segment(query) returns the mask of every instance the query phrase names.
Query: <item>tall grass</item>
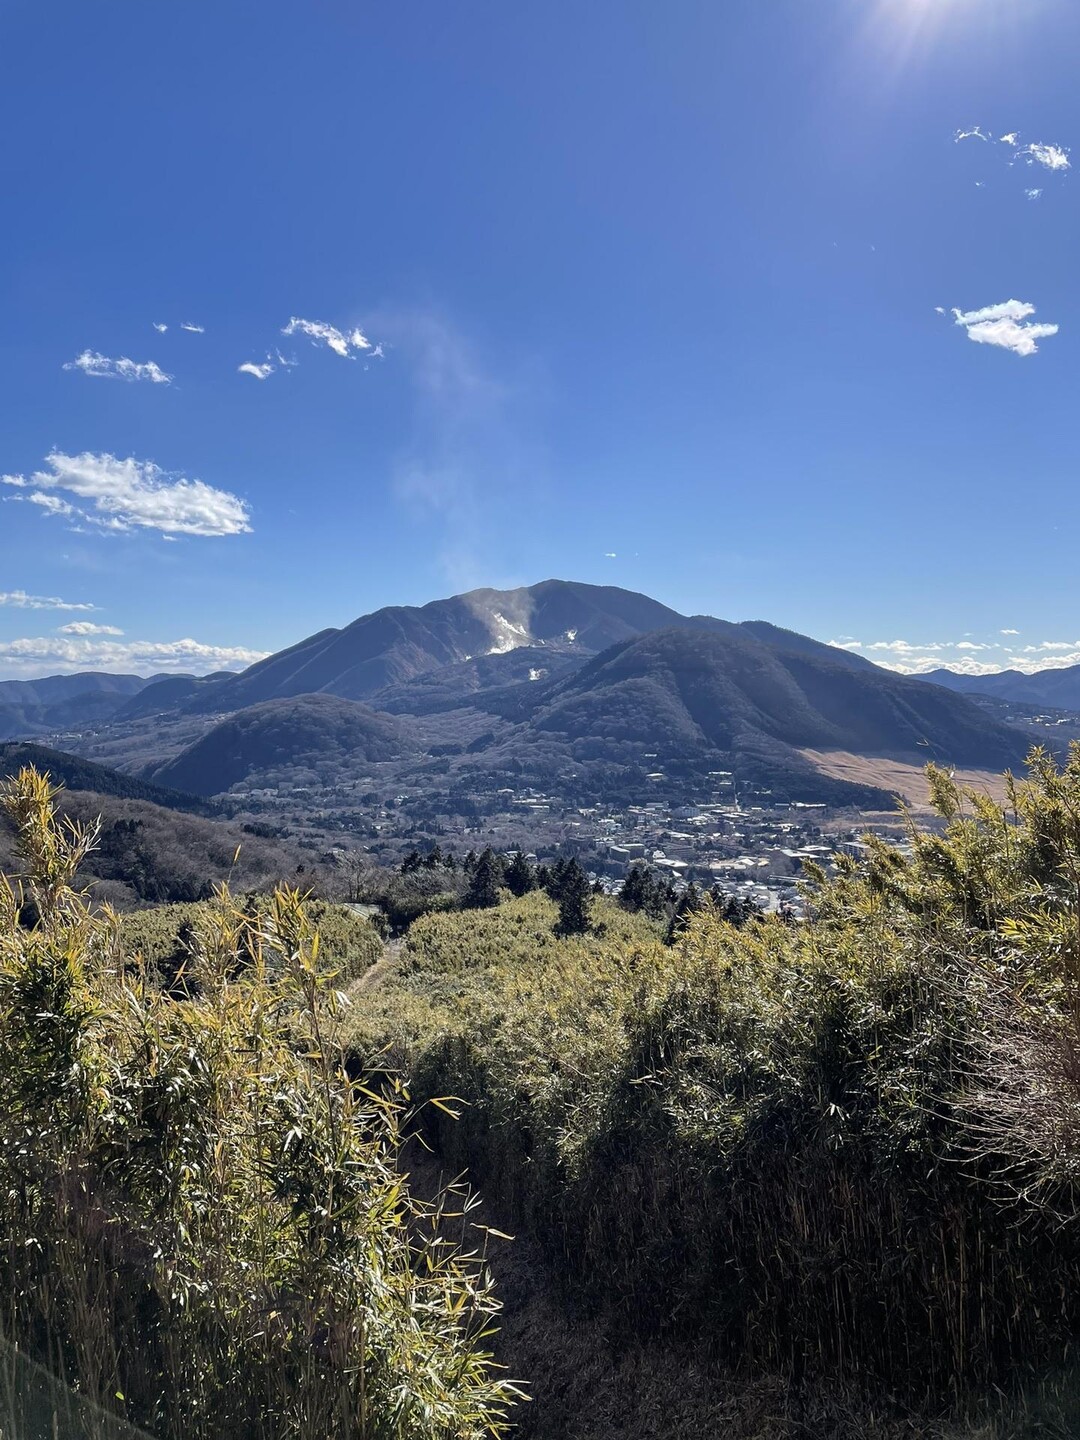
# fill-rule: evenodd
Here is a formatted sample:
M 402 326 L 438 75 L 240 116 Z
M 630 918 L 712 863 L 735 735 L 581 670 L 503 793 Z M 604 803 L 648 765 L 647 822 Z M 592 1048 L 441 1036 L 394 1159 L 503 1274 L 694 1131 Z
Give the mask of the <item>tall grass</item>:
M 170 1440 L 329 1440 L 454 1440 L 502 1433 L 516 1389 L 491 1368 L 487 1341 L 497 1306 L 480 1256 L 445 1244 L 442 1211 L 461 1204 L 453 1193 L 424 1204 L 412 1194 L 400 1166 L 402 1103 L 347 1079 L 340 1062 L 341 995 L 301 896 L 283 889 L 253 914 L 222 889 L 196 919 L 183 983 L 162 991 L 138 955 L 126 952 L 117 916 L 92 911 L 76 887 L 76 868 L 94 844 L 94 829 L 56 820 L 55 793 L 45 778 L 28 769 L 10 783 L 3 802 L 18 831 L 23 882 L 0 881 L 0 1337 L 98 1407 Z M 29 898 L 40 918 L 31 930 L 19 924 Z

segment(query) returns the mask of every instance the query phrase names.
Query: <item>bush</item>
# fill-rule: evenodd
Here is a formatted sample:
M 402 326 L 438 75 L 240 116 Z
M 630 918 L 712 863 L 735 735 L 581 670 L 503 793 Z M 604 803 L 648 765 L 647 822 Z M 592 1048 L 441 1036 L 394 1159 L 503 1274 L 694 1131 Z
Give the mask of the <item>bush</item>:
M 440 1201 L 426 1205 L 409 1192 L 399 1168 L 402 1106 L 349 1082 L 335 1057 L 341 1012 L 335 977 L 320 957 L 319 936 L 297 891 L 279 890 L 258 910 L 251 963 L 238 970 L 235 957 L 254 924 L 223 887 L 193 921 L 191 966 L 201 1000 L 171 999 L 149 984 L 127 954 L 116 916 L 93 913 L 73 885 L 77 866 L 93 844 L 93 829 L 56 821 L 54 791 L 34 771 L 23 771 L 7 790 L 6 807 L 17 827 L 23 869 L 40 920 L 29 930 L 18 925 L 19 896 L 0 882 L 0 1278 L 5 1336 L 101 1406 L 166 1438 L 427 1440 L 501 1434 L 514 1389 L 491 1371 L 483 1339 L 496 1306 L 481 1263 L 442 1242 Z
M 865 864 L 839 856 L 835 878 L 811 874 L 805 925 L 769 918 L 737 927 L 708 900 L 665 947 L 657 925 L 610 902 L 593 902 L 602 935 L 559 938 L 550 933 L 553 905 L 534 894 L 491 911 L 419 921 L 410 935 L 400 973 L 350 1029 L 355 1054 L 396 1053 L 419 1095 L 457 1094 L 468 1104 L 456 1126 L 433 1114 L 430 1134 L 452 1171 L 464 1166 L 544 1246 L 554 1272 L 614 1336 L 702 1342 L 721 1366 L 821 1383 L 829 1376 L 918 1402 L 950 1398 L 1062 1359 L 1080 1331 L 1080 1064 L 1080 750 L 1061 774 L 1038 752 L 1008 814 L 930 771 L 945 833 L 911 830 L 910 855 L 873 841 Z

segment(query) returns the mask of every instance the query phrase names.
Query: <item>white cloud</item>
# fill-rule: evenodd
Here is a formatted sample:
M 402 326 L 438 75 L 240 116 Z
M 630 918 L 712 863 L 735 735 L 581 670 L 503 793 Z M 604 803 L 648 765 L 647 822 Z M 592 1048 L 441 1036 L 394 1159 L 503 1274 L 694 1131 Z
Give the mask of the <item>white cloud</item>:
M 966 675 L 977 676 L 995 674 L 1005 669 L 1014 669 L 1028 674 L 1047 669 L 1059 669 L 1080 664 L 1080 641 L 1046 641 L 1015 648 L 996 642 L 954 641 L 919 644 L 905 641 L 863 642 L 841 638 L 829 642 L 836 647 L 865 654 L 881 667 L 900 674 L 918 676 L 940 668 Z M 1019 632 L 1013 628 L 998 632 L 1005 636 L 1016 636 Z
M 189 638 L 172 641 L 120 640 L 79 635 L 68 637 L 31 637 L 0 643 L 0 664 L 8 674 L 28 676 L 92 669 L 109 672 L 150 674 L 158 672 L 180 671 L 204 673 L 221 669 L 242 669 L 264 657 L 268 653 L 244 647 L 208 645 Z
M 118 637 L 123 635 L 124 631 L 113 626 L 96 624 L 92 622 L 77 621 L 58 627 L 58 633 L 67 635 L 86 636 L 109 636 Z
M 324 322 L 311 321 L 293 316 L 280 333 L 287 336 L 302 334 L 306 335 L 315 343 L 324 343 L 337 354 L 344 358 L 356 358 L 351 351 L 364 351 L 372 349 L 371 343 L 357 327 L 348 332 L 343 332 Z
M 894 640 L 889 642 L 881 641 L 862 646 L 855 642 L 846 648 L 863 648 L 875 651 L 884 651 L 900 654 L 920 653 L 941 651 L 946 647 L 939 642 L 915 644 L 902 640 Z
M 161 322 L 152 322 L 152 325 L 155 330 L 160 333 L 166 333 L 168 328 L 168 324 Z
M 33 595 L 21 590 L 9 592 L 0 592 L 0 607 L 11 607 L 20 609 L 69 611 L 80 612 L 93 611 L 99 608 L 91 604 L 68 602 L 58 597 L 49 597 Z
M 605 558 L 617 558 L 617 552 L 605 552 Z
M 184 477 L 171 477 L 153 462 L 86 452 L 74 457 L 55 450 L 46 457 L 47 470 L 34 472 L 31 476 L 0 475 L 0 483 L 32 492 L 22 497 L 56 514 L 77 518 L 95 527 L 118 531 L 147 528 L 165 533 L 205 536 L 232 535 L 251 531 L 248 505 L 233 494 Z M 91 503 L 89 509 L 78 508 L 53 492 L 60 491 Z
M 24 499 L 51 514 L 66 518 L 82 518 L 82 512 L 59 496 L 45 492 L 35 491 L 26 496 L 10 497 L 18 499 Z M 23 477 L 0 477 L 2 483 L 16 484 Z
M 1017 156 L 1026 158 L 1028 164 L 1038 164 L 1052 171 L 1062 172 L 1071 168 L 1067 150 L 1056 145 L 1033 143 L 1018 149 Z
M 163 371 L 153 362 L 135 362 L 126 357 L 113 359 L 87 349 L 82 352 L 75 360 L 64 364 L 64 370 L 79 370 L 86 375 L 105 378 L 118 378 L 129 382 L 147 380 L 155 384 L 170 384 L 173 377 Z
M 264 380 L 275 371 L 275 366 L 268 362 L 261 364 L 253 362 L 246 362 L 238 366 L 239 373 L 249 374 L 258 380 Z
M 1059 330 L 1058 324 L 1022 323 L 1036 311 L 1034 305 L 1016 300 L 1010 300 L 965 313 L 954 307 L 955 323 L 965 329 L 971 341 L 1008 349 L 1021 356 L 1028 356 L 1037 352 L 1037 341 L 1057 334 Z
M 992 150 L 1004 145 L 1008 149 L 1007 164 L 1010 168 L 1022 160 L 1028 167 L 1037 166 L 1058 174 L 1063 174 L 1072 168 L 1068 149 L 1062 146 L 1037 142 L 1021 145 L 1019 132 L 1011 132 L 1001 135 L 995 143 L 994 138 L 977 127 L 967 130 L 957 130 L 954 136 L 956 142 L 974 137 L 990 143 Z M 1028 200 L 1038 200 L 1042 194 L 1041 189 L 1026 189 Z M 980 188 L 984 188 L 985 180 L 979 179 L 974 183 Z
M 195 324 L 188 322 L 182 322 L 180 328 L 185 331 L 192 333 L 200 334 L 205 333 L 205 327 L 200 325 Z

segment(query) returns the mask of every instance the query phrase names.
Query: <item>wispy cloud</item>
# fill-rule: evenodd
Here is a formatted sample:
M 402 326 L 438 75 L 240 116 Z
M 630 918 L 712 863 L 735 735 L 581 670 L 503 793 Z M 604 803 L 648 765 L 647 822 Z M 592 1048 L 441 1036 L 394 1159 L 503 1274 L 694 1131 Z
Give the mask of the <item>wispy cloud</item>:
M 533 429 L 533 405 L 543 377 L 522 365 L 520 357 L 489 359 L 475 342 L 447 317 L 431 311 L 386 312 L 376 319 L 411 382 L 414 398 L 408 447 L 399 455 L 395 469 L 395 491 L 417 516 L 440 531 L 439 559 L 447 580 L 459 590 L 490 583 L 504 552 L 492 536 L 498 514 L 515 512 L 521 523 L 521 506 L 536 495 L 545 478 L 545 460 Z
M 167 641 L 130 640 L 88 635 L 29 637 L 0 643 L 0 664 L 6 674 L 30 677 L 59 672 L 67 673 L 89 669 L 115 673 L 152 673 L 181 671 L 203 673 L 221 669 L 240 670 L 265 657 L 266 653 L 246 647 L 209 645 L 190 638 Z
M 1017 158 L 1025 159 L 1028 164 L 1038 164 L 1051 171 L 1063 172 L 1071 168 L 1071 163 L 1068 157 L 1068 151 L 1062 147 L 1050 144 L 1033 143 L 1017 149 Z
M 174 377 L 162 371 L 154 362 L 136 362 L 126 357 L 113 359 L 88 349 L 83 351 L 75 360 L 64 364 L 64 370 L 78 370 L 89 376 L 105 378 L 115 378 L 131 382 L 145 380 L 157 384 L 170 384 Z
M 249 506 L 235 495 L 197 480 L 169 474 L 152 462 L 87 452 L 73 456 L 54 450 L 45 459 L 46 469 L 29 475 L 0 475 L 0 483 L 27 493 L 15 497 L 37 504 L 47 511 L 103 529 L 122 532 L 141 528 L 154 529 L 167 535 L 220 536 L 250 532 Z M 62 496 L 72 496 L 89 503 L 89 508 L 75 505 Z
M 167 323 L 161 322 L 152 322 L 152 328 L 159 333 L 166 333 L 168 329 Z
M 335 353 L 344 358 L 355 358 L 358 353 L 372 349 L 371 343 L 358 328 L 344 332 L 325 322 L 313 321 L 293 316 L 280 333 L 287 336 L 302 334 L 307 336 L 313 343 L 326 345 Z
M 119 637 L 125 634 L 123 630 L 113 626 L 84 621 L 75 621 L 62 626 L 58 627 L 58 633 L 67 635 L 84 636 L 104 636 Z
M 1058 324 L 1026 323 L 1028 317 L 1035 313 L 1035 306 L 1027 302 L 1010 300 L 965 313 L 955 307 L 952 312 L 956 324 L 964 329 L 972 341 L 1007 349 L 1020 356 L 1030 356 L 1038 351 L 1037 341 L 1058 334 Z
M 1008 628 L 1000 630 L 999 633 L 1004 636 L 1018 636 L 1021 632 L 1017 629 Z
M 863 645 L 858 642 L 850 642 L 845 648 L 865 649 L 871 651 L 885 651 L 901 655 L 914 653 L 937 652 L 946 648 L 941 642 L 914 643 L 903 640 L 893 640 L 891 641 L 878 641 Z
M 34 610 L 49 610 L 73 612 L 84 612 L 97 610 L 94 604 L 69 602 L 60 598 L 34 595 L 21 590 L 0 593 L 0 607 Z
M 182 322 L 180 328 L 185 331 L 192 333 L 201 334 L 205 333 L 205 328 L 204 326 L 188 322 Z
M 970 139 L 977 139 L 985 143 L 1002 158 L 1000 162 L 1009 167 L 1022 163 L 1030 167 L 1035 166 L 1060 175 L 1072 169 L 1068 148 L 1060 145 L 1040 142 L 1021 144 L 1020 132 L 1008 132 L 995 139 L 991 134 L 976 126 L 968 130 L 961 129 L 954 132 L 954 139 L 957 143 Z M 1041 189 L 1026 189 L 1027 199 L 1038 199 L 1043 193 Z M 981 188 L 986 184 L 981 178 L 974 183 Z
M 239 373 L 248 374 L 261 381 L 265 379 L 275 371 L 276 366 L 268 361 L 261 364 L 253 362 L 246 362 L 238 366 Z

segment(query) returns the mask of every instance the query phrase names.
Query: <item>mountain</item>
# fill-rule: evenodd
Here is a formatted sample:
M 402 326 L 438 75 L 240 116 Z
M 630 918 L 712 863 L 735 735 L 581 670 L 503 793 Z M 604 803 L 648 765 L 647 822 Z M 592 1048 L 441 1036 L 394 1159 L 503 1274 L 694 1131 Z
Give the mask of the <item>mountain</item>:
M 187 711 L 223 713 L 267 700 L 320 692 L 354 700 L 376 700 L 385 693 L 395 711 L 403 704 L 401 687 L 438 672 L 451 683 L 450 669 L 523 649 L 553 651 L 562 656 L 557 667 L 565 669 L 570 659 L 584 660 L 612 645 L 661 628 L 678 627 L 737 633 L 742 627 L 707 616 L 684 616 L 645 595 L 613 587 L 552 580 L 513 590 L 480 589 L 417 607 L 388 607 L 359 618 L 343 629 L 327 629 L 271 656 L 192 700 Z M 851 668 L 867 667 L 870 662 L 761 622 L 749 622 L 762 641 L 828 652 L 838 664 Z M 462 694 L 507 682 L 458 668 Z M 453 684 L 439 681 L 443 701 L 454 694 Z M 415 692 L 426 706 L 434 695 L 422 686 Z M 528 668 L 549 668 L 530 656 Z
M 553 775 L 568 763 L 617 763 L 694 773 L 723 768 L 806 800 L 821 792 L 822 780 L 803 750 L 839 752 L 997 770 L 1023 763 L 1025 738 L 985 714 L 972 700 L 874 667 L 853 667 L 798 647 L 784 651 L 745 629 L 730 627 L 736 633 L 667 629 L 609 648 L 568 678 L 522 690 L 521 705 L 531 702 L 530 712 L 502 710 L 504 717 L 519 721 L 511 736 L 496 739 L 484 766 L 514 764 L 521 773 L 540 765 Z M 843 783 L 829 781 L 830 794 L 839 797 Z
M 326 693 L 353 700 L 368 700 L 386 687 L 400 685 L 432 671 L 483 656 L 506 653 L 523 645 L 575 645 L 587 655 L 649 629 L 682 622 L 682 616 L 648 597 L 619 589 L 548 580 L 536 586 L 506 591 L 483 589 L 423 605 L 388 607 L 359 618 L 343 629 L 327 629 L 254 665 L 195 704 L 197 709 L 232 710 L 266 700 L 311 693 Z
M 162 677 L 146 677 L 83 672 L 74 674 L 52 676 L 30 681 L 0 681 L 0 739 L 12 739 L 106 723 L 121 710 L 127 700 Z
M 72 674 L 50 676 L 32 680 L 0 680 L 0 706 L 23 704 L 48 705 L 75 698 L 81 695 L 95 692 L 125 696 L 132 695 L 162 676 L 147 678 L 141 676 L 95 672 L 80 672 Z
M 963 675 L 942 668 L 929 672 L 919 678 L 959 693 L 984 695 L 1021 704 L 1068 710 L 1080 710 L 1080 665 L 1055 669 L 1046 669 L 1029 675 L 1012 669 L 980 676 Z
M 749 635 L 772 648 L 813 657 L 849 669 L 869 673 L 879 672 L 880 668 L 865 658 L 836 646 L 826 644 L 791 630 L 760 620 L 739 622 L 737 627 L 739 631 Z
M 979 703 L 924 680 L 897 676 L 856 655 L 760 620 L 738 624 L 703 615 L 685 616 L 644 595 L 613 587 L 552 580 L 514 590 L 478 590 L 418 607 L 390 607 L 310 637 L 237 675 L 161 678 L 124 698 L 113 725 L 86 738 L 86 749 L 171 788 L 208 797 L 241 784 L 263 789 L 399 790 L 412 796 L 516 789 L 529 784 L 588 804 L 593 796 L 639 799 L 648 774 L 663 771 L 668 791 L 680 783 L 691 800 L 710 771 L 736 771 L 743 781 L 793 797 L 881 804 L 883 792 L 823 774 L 843 754 L 922 763 L 931 758 L 966 768 L 998 770 L 1021 763 L 1030 738 Z
M 518 686 L 547 681 L 578 669 L 588 660 L 588 655 L 571 644 L 559 645 L 553 642 L 545 646 L 525 646 L 503 653 L 483 656 L 439 668 L 398 685 L 384 688 L 371 701 L 376 708 L 397 714 L 428 715 L 481 703 L 485 704 L 507 691 L 515 694 Z
M 0 779 L 12 776 L 25 766 L 34 766 L 39 772 L 48 773 L 53 783 L 72 791 L 89 791 L 99 795 L 147 802 L 166 809 L 206 814 L 213 814 L 213 807 L 198 796 L 139 779 L 106 766 L 34 743 L 21 742 L 0 744 Z
M 156 782 L 206 796 L 221 793 L 252 776 L 261 776 L 266 784 L 278 784 L 286 770 L 288 783 L 295 786 L 307 770 L 313 778 L 331 778 L 344 761 L 380 762 L 402 757 L 418 748 L 406 722 L 354 702 L 327 695 L 306 695 L 254 705 L 225 719 L 155 772 Z
M 232 672 L 218 672 L 202 677 L 173 675 L 150 682 L 120 705 L 112 717 L 114 721 L 120 722 L 174 711 L 196 696 L 202 696 L 232 677 Z

